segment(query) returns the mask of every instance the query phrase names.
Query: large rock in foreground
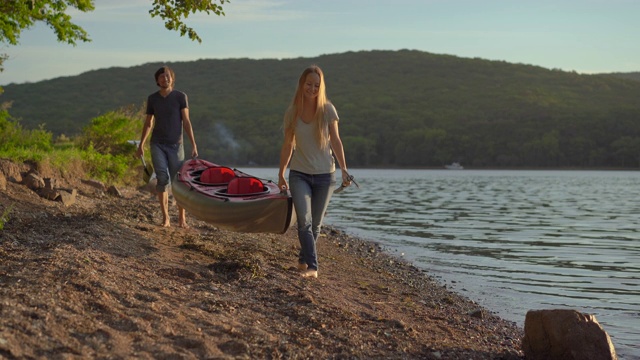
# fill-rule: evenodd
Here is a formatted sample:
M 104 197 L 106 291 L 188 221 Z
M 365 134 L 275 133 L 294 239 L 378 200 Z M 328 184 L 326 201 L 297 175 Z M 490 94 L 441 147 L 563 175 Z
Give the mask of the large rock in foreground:
M 617 360 L 616 352 L 609 336 L 604 330 L 593 315 L 585 314 L 572 310 L 532 310 L 526 313 L 524 330 L 525 334 L 522 344 L 522 349 L 527 360 Z

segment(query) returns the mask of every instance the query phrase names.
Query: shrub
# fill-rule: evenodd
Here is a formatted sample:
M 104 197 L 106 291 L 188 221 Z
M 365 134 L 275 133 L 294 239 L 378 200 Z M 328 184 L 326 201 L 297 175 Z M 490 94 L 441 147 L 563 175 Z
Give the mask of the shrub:
M 60 173 L 71 178 L 78 178 L 89 177 L 114 184 L 136 184 L 139 180 L 139 160 L 134 157 L 135 146 L 127 141 L 139 137 L 142 124 L 140 120 L 141 112 L 134 111 L 131 107 L 110 112 L 92 119 L 91 123 L 85 129 L 83 134 L 76 139 L 72 140 L 61 134 L 52 145 L 52 134 L 41 127 L 34 130 L 24 130 L 19 122 L 11 117 L 6 107 L 0 107 L 0 157 L 6 158 L 16 162 L 30 162 L 43 166 L 58 169 Z M 4 214 L 0 222 L 6 221 Z
M 46 131 L 42 125 L 38 129 L 30 130 L 23 129 L 17 120 L 12 118 L 6 109 L 0 109 L 0 152 L 10 151 L 17 149 L 26 149 L 32 151 L 50 151 L 52 147 L 51 143 L 52 133 Z
M 135 148 L 132 144 L 128 143 L 129 140 L 136 139 L 140 136 L 142 124 L 141 118 L 143 117 L 141 109 L 136 110 L 131 106 L 106 113 L 91 120 L 91 124 L 84 128 L 83 133 L 77 140 L 77 145 L 85 150 L 91 147 L 98 153 L 115 155 L 132 154 Z

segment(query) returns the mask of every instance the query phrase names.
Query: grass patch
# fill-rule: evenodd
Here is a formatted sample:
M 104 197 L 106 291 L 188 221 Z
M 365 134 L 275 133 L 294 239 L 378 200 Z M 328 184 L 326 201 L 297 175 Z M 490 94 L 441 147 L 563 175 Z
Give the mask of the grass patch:
M 5 209 L 0 217 L 0 231 L 4 230 L 4 225 L 9 221 L 10 217 L 10 213 L 13 207 L 13 204 L 10 205 L 10 206 Z

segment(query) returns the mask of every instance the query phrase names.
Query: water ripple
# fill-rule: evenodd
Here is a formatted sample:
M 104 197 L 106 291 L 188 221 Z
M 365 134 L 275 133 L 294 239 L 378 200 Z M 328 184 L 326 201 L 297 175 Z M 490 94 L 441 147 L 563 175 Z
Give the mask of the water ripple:
M 640 225 L 636 216 L 640 211 L 640 179 L 634 172 L 524 171 L 462 171 L 404 170 L 390 171 L 360 170 L 352 172 L 360 181 L 362 190 L 350 189 L 332 200 L 327 222 L 363 236 L 376 239 L 442 279 L 506 318 L 522 323 L 527 309 L 567 307 L 595 314 L 612 337 L 621 357 L 640 358 L 640 351 L 634 347 L 640 335 L 640 321 L 638 316 L 627 316 L 640 302 Z
M 394 253 L 401 254 L 448 285 L 507 319 L 523 324 L 526 312 L 531 309 L 554 308 L 570 308 L 596 315 L 598 320 L 612 338 L 620 359 L 640 359 L 640 313 L 637 308 L 640 303 L 640 179 L 638 172 L 606 171 L 521 171 L 371 170 L 352 169 L 351 173 L 359 180 L 360 189 L 351 188 L 333 197 L 325 222 L 342 228 L 348 232 L 378 241 Z M 278 174 L 272 168 L 268 174 Z

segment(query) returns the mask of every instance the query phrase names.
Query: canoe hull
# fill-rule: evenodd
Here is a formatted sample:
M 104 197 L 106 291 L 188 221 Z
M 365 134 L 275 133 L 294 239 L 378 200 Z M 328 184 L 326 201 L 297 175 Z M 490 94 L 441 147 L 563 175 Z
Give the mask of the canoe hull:
M 218 166 L 218 165 L 199 159 L 186 160 L 172 184 L 173 195 L 179 205 L 185 209 L 191 216 L 221 228 L 232 231 L 250 233 L 284 233 L 295 221 L 292 199 L 289 192 L 280 192 L 277 185 L 270 181 L 262 180 L 265 191 L 259 194 L 231 195 L 226 192 L 226 185 L 203 185 L 197 181 L 199 173 L 206 168 Z M 236 176 L 242 177 L 250 175 L 235 169 Z

